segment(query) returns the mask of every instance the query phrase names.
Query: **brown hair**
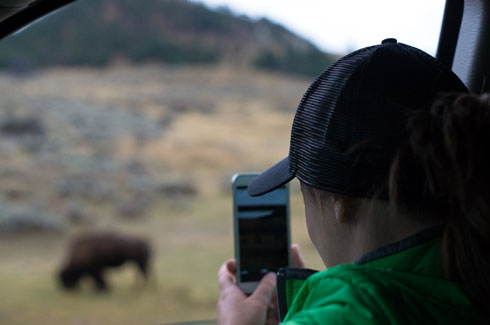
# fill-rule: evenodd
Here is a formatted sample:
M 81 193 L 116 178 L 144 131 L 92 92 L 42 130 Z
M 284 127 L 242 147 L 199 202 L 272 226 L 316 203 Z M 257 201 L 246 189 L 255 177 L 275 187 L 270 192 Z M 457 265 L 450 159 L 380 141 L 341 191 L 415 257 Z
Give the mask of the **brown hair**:
M 407 143 L 399 149 L 391 167 L 388 184 L 388 196 L 393 207 L 405 210 L 418 218 L 437 218 L 444 225 L 443 252 L 447 276 L 452 280 L 462 282 L 473 300 L 483 307 L 490 308 L 490 124 L 490 97 L 486 95 L 480 96 L 468 94 L 443 96 L 433 104 L 430 110 L 420 110 L 410 115 L 407 121 Z

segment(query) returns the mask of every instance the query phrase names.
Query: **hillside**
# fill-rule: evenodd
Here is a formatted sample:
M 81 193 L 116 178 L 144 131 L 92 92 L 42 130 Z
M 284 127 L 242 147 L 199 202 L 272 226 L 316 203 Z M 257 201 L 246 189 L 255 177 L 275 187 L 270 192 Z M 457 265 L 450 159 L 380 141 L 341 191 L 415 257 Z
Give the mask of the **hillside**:
M 281 26 L 264 19 L 255 21 L 245 16 L 238 16 L 226 9 L 212 10 L 201 4 L 184 0 L 157 0 L 145 1 L 123 0 L 81 0 L 42 20 L 18 34 L 10 37 L 0 43 L 0 67 L 21 70 L 53 65 L 86 66 L 105 66 L 117 62 L 139 63 L 156 62 L 168 64 L 231 64 L 305 75 L 316 75 L 333 61 L 333 56 L 322 52 L 311 43 L 297 36 Z
M 22 77 L 0 72 L 0 227 L 0 324 L 44 324 L 165 324 L 185 321 L 215 319 L 218 290 L 215 273 L 223 261 L 233 256 L 231 176 L 235 173 L 262 170 L 287 155 L 292 121 L 295 109 L 309 81 L 304 78 L 227 67 L 143 65 L 139 66 L 114 66 L 103 69 L 67 68 L 46 69 Z M 64 248 L 73 233 L 110 229 L 150 238 L 154 249 L 153 272 L 158 284 L 147 288 L 140 287 L 131 264 L 108 273 L 108 278 L 114 290 L 109 294 L 94 294 L 89 280 L 84 282 L 80 292 L 62 292 L 56 284 L 54 274 L 62 261 Z M 323 265 L 308 236 L 299 184 L 293 181 L 291 189 L 291 221 L 292 241 L 300 244 L 309 267 L 319 269 Z

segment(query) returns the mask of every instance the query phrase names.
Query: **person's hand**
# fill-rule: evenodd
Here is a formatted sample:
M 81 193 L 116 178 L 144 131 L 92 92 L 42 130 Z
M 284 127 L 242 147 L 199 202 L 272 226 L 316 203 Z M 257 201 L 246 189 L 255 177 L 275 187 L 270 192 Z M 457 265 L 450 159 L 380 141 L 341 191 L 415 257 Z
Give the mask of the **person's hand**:
M 220 289 L 220 297 L 217 305 L 218 317 L 218 324 L 222 325 L 229 324 L 278 324 L 278 317 L 276 304 L 271 302 L 276 300 L 275 297 L 276 275 L 272 272 L 264 276 L 251 296 L 246 296 L 235 283 L 236 263 L 235 259 L 230 259 L 222 265 L 218 273 L 218 281 Z
M 306 263 L 301 253 L 301 252 L 300 248 L 298 244 L 295 243 L 291 245 L 291 263 L 292 267 L 301 268 L 305 268 Z
M 254 292 L 251 296 L 246 296 L 236 284 L 235 278 L 236 272 L 236 260 L 230 259 L 222 265 L 218 273 L 218 280 L 220 288 L 220 297 L 217 306 L 219 324 L 278 324 L 279 320 L 278 317 L 277 296 L 275 291 L 276 281 L 275 274 L 270 273 L 263 278 Z M 305 262 L 298 245 L 294 243 L 291 247 L 291 263 L 293 267 L 304 268 Z

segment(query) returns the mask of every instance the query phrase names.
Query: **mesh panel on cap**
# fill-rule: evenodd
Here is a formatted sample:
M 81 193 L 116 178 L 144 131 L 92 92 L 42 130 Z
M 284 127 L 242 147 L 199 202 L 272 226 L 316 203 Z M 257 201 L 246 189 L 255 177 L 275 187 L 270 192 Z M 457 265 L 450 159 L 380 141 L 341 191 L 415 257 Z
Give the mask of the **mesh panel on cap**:
M 322 73 L 308 89 L 300 103 L 293 123 L 289 158 L 291 171 L 302 181 L 317 188 L 347 195 L 364 197 L 372 195 L 373 188 L 386 184 L 388 173 L 396 150 L 408 138 L 404 126 L 407 112 L 416 109 L 427 109 L 440 91 L 466 91 L 465 85 L 448 69 L 444 68 L 439 61 L 422 51 L 401 43 L 387 43 L 362 49 L 342 58 Z
M 344 164 L 346 152 L 351 144 L 350 134 L 352 133 L 352 116 L 356 114 L 353 110 L 360 82 L 362 65 L 377 47 L 373 46 L 352 53 L 336 62 L 317 78 L 307 91 L 299 105 L 292 128 L 290 151 L 290 164 L 296 175 L 301 181 L 316 187 L 327 190 L 338 188 L 337 192 L 342 193 L 346 190 L 337 187 L 343 182 L 348 171 L 348 167 Z M 335 110 L 329 109 L 332 107 L 340 108 Z

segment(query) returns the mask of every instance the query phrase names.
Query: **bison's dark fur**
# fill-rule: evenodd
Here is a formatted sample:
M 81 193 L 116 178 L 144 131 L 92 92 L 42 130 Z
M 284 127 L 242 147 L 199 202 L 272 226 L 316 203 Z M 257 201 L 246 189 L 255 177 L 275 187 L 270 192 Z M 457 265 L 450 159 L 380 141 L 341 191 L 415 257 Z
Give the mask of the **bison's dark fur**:
M 77 288 L 79 281 L 82 277 L 92 277 L 96 288 L 100 291 L 104 291 L 108 289 L 108 285 L 104 278 L 103 273 L 105 269 L 120 266 L 126 262 L 131 262 L 135 263 L 145 280 L 147 280 L 148 274 L 148 266 L 150 255 L 150 250 L 149 243 L 144 239 L 132 237 L 110 232 L 112 233 L 93 233 L 80 235 L 72 240 L 69 246 L 66 263 L 60 269 L 58 275 L 61 285 L 66 289 L 73 289 Z

